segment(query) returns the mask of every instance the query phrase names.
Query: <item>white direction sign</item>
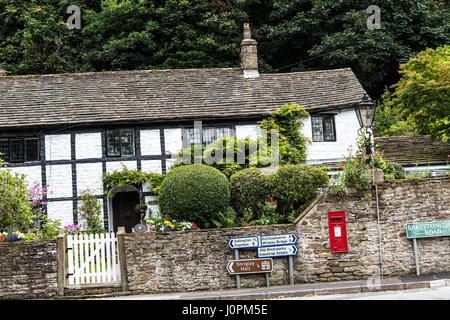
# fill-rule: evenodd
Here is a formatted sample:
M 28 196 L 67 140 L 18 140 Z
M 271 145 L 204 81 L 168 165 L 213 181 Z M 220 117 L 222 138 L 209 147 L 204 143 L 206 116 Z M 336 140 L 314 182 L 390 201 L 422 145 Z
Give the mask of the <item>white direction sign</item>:
M 258 237 L 256 236 L 252 236 L 250 237 L 241 237 L 233 238 L 229 239 L 228 244 L 229 248 L 232 249 L 256 248 L 258 247 Z
M 278 245 L 281 245 L 296 244 L 298 237 L 293 233 L 287 233 L 289 234 L 284 234 L 266 235 L 260 236 L 260 246 L 262 247 Z
M 298 249 L 299 248 L 295 245 L 275 245 L 277 246 L 260 247 L 259 246 L 257 250 L 258 258 L 272 257 L 293 256 L 297 255 Z

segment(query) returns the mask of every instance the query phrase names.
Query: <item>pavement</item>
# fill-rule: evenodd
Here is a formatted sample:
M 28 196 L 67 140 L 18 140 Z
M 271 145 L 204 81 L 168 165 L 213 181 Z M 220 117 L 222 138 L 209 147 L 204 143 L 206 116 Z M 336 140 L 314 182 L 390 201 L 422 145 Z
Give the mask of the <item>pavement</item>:
M 59 299 L 79 299 L 126 300 L 239 300 L 280 299 L 284 298 L 338 294 L 358 293 L 384 291 L 404 290 L 450 286 L 450 272 L 445 273 L 421 275 L 419 276 L 408 276 L 404 277 L 379 279 L 373 280 L 328 282 L 312 283 L 306 283 L 290 285 L 285 285 L 257 288 L 229 289 L 225 290 L 207 291 L 182 292 L 174 293 L 150 294 L 133 295 L 128 292 L 119 292 L 109 295 L 101 295 L 85 297 L 62 297 Z

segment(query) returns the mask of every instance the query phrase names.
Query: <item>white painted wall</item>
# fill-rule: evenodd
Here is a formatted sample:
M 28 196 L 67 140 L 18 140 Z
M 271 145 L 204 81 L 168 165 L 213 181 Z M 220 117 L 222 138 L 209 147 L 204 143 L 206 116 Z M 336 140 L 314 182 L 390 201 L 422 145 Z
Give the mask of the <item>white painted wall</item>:
M 74 223 L 73 218 L 73 201 L 52 201 L 54 202 L 49 201 L 47 205 L 48 214 L 48 218 L 58 220 L 61 222 L 61 226 L 63 227 L 67 225 L 70 225 Z
M 45 135 L 45 158 L 47 161 L 52 160 L 71 160 L 71 134 L 64 134 L 62 135 Z
M 339 110 L 335 117 L 336 142 L 313 142 L 307 145 L 307 163 L 318 163 L 330 161 L 341 161 L 351 152 L 356 152 L 356 140 L 358 136 L 357 132 L 359 128 L 359 123 L 354 109 Z M 312 141 L 312 137 L 311 118 L 305 120 L 304 125 L 301 132 Z
M 141 130 L 140 132 L 141 148 L 141 154 L 144 155 L 161 155 L 161 146 L 160 135 L 160 131 L 159 129 L 157 130 Z
M 72 179 L 72 166 L 69 164 L 62 165 L 47 165 L 46 168 L 47 184 L 49 185 L 48 190 L 48 198 L 72 197 L 73 195 L 72 188 L 73 190 Z
M 75 143 L 76 159 L 85 159 L 98 158 L 102 158 L 102 146 L 101 135 L 100 131 L 95 133 L 90 133 L 76 134 L 75 139 Z
M 123 165 L 125 165 L 128 169 L 132 170 L 136 170 L 137 168 L 137 162 L 135 161 L 111 161 L 106 163 L 106 172 L 109 173 L 113 172 L 115 170 L 121 171 L 123 169 Z
M 30 189 L 34 186 L 36 182 L 40 185 L 42 185 L 42 173 L 41 166 L 28 166 L 24 167 L 16 167 L 8 168 L 14 173 L 25 174 L 25 180 L 29 187 Z
M 236 128 L 236 138 L 239 139 L 243 139 L 247 137 L 249 137 L 252 139 L 256 140 L 258 137 L 258 127 L 256 124 L 252 125 L 237 125 Z
M 182 133 L 181 128 L 175 128 L 173 129 L 164 129 L 165 147 L 166 153 L 169 152 L 171 153 L 173 158 L 177 157 L 182 148 Z
M 97 163 L 80 163 L 76 165 L 77 177 L 77 193 L 79 197 L 82 192 L 88 189 L 95 195 L 102 195 L 103 193 L 102 167 L 102 163 L 101 162 Z

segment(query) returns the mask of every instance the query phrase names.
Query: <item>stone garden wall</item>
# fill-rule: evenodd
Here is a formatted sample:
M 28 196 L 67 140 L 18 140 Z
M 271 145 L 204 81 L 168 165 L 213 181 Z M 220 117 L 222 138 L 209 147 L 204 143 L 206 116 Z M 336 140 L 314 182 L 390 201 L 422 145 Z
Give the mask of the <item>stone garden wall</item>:
M 0 299 L 20 299 L 47 298 L 55 296 L 57 292 L 57 267 L 56 240 L 44 240 L 40 241 L 0 243 Z
M 375 192 L 369 197 L 352 196 L 340 197 L 325 195 L 307 212 L 297 219 L 296 230 L 299 237 L 299 254 L 296 260 L 296 282 L 308 282 L 365 279 L 380 271 L 380 253 Z M 401 180 L 395 183 L 383 183 L 378 186 L 381 237 L 382 273 L 384 277 L 412 275 L 416 273 L 412 240 L 407 240 L 405 224 L 415 222 L 425 222 L 450 220 L 450 176 L 445 176 L 418 180 Z M 419 263 L 421 274 L 450 271 L 450 237 L 418 239 Z M 348 253 L 330 253 L 328 218 L 328 211 L 345 211 L 348 243 Z
M 299 237 L 298 243 L 299 253 L 294 260 L 295 283 L 326 281 L 353 280 L 364 280 L 380 271 L 380 262 L 376 199 L 374 190 L 371 196 L 349 196 L 338 197 L 326 194 L 322 197 L 292 225 L 203 230 L 188 232 L 130 234 L 125 235 L 125 250 L 129 291 L 150 293 L 178 291 L 209 290 L 236 288 L 235 276 L 230 276 L 226 269 L 227 262 L 234 259 L 233 252 L 227 246 L 228 239 L 234 237 L 295 232 Z M 416 180 L 404 180 L 394 183 L 385 183 L 378 185 L 382 255 L 382 272 L 384 277 L 411 275 L 416 274 L 412 241 L 406 238 L 405 223 L 450 220 L 450 176 Z M 450 271 L 450 237 L 418 239 L 421 274 Z M 346 211 L 348 246 L 348 253 L 330 253 L 328 218 L 328 211 Z M 274 271 L 270 277 L 271 286 L 289 284 L 287 258 L 274 258 Z M 263 274 L 241 275 L 241 287 L 265 287 L 265 279 Z M 257 258 L 256 249 L 240 250 L 240 259 Z
M 234 253 L 227 245 L 229 238 L 236 237 L 294 232 L 296 228 L 292 225 L 274 225 L 269 226 L 188 231 L 180 231 L 165 233 L 152 232 L 148 233 L 130 233 L 125 236 L 125 249 L 128 284 L 128 289 L 133 292 L 144 292 L 148 293 L 205 290 L 216 290 L 236 287 L 235 276 L 230 276 L 226 269 L 228 261 L 234 259 Z M 270 277 L 270 285 L 283 285 L 289 283 L 288 258 L 273 258 L 273 271 Z M 260 287 L 265 286 L 265 274 L 252 274 L 241 276 L 241 288 Z M 249 259 L 257 257 L 256 249 L 241 249 L 239 253 L 239 259 Z
M 295 232 L 298 236 L 299 254 L 294 259 L 294 269 L 295 283 L 346 280 L 364 280 L 379 272 L 380 263 L 376 197 L 374 192 L 364 197 L 353 195 L 338 197 L 326 194 L 320 198 L 292 224 L 255 227 L 216 229 L 159 233 L 154 232 L 125 234 L 123 240 L 124 264 L 128 290 L 134 293 L 176 292 L 202 290 L 216 290 L 236 287 L 235 276 L 230 276 L 226 269 L 228 261 L 234 259 L 234 253 L 226 246 L 229 239 L 235 237 L 265 235 Z M 406 239 L 405 223 L 450 220 L 450 176 L 416 180 L 401 180 L 397 182 L 380 184 L 378 190 L 381 234 L 382 272 L 385 278 L 415 274 L 415 266 L 412 240 Z M 0 243 L 0 299 L 47 298 L 56 296 L 59 290 L 57 284 L 59 276 L 60 286 L 65 277 L 57 274 L 58 261 L 62 258 L 57 256 L 57 241 Z M 450 236 L 438 238 L 418 239 L 418 246 L 421 274 L 450 271 Z M 348 253 L 330 253 L 328 222 L 328 211 L 345 211 L 348 242 Z M 270 276 L 270 285 L 289 285 L 288 258 L 273 258 L 274 270 Z M 265 287 L 265 276 L 261 274 L 241 275 L 241 288 Z M 257 258 L 256 249 L 240 249 L 240 259 Z

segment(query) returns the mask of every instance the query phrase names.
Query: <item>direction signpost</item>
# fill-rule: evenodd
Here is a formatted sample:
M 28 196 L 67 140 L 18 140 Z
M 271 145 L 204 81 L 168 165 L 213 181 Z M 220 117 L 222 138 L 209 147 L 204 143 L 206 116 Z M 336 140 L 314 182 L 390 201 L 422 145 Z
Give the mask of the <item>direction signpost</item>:
M 277 245 L 292 244 L 296 244 L 298 239 L 296 235 L 292 233 L 288 233 L 289 234 L 264 235 L 259 237 L 260 239 L 260 247 L 264 247 L 268 246 Z
M 263 247 L 258 247 L 257 250 L 258 258 L 271 257 L 280 257 L 293 256 L 297 255 L 298 249 L 299 248 L 295 245 L 289 244 L 291 245 L 279 245 Z
M 431 222 L 415 223 L 410 223 L 406 224 L 406 234 L 408 239 L 412 239 L 413 241 L 414 252 L 416 268 L 416 273 L 418 277 L 420 274 L 417 245 L 417 239 L 422 238 L 435 237 L 446 236 L 450 236 L 450 220 L 446 221 Z
M 273 262 L 271 258 L 265 258 L 263 259 L 254 259 L 236 260 L 232 260 L 228 262 L 227 268 L 228 272 L 232 275 L 240 274 L 263 273 L 268 272 L 272 272 L 273 268 Z
M 229 273 L 236 276 L 237 289 L 240 289 L 240 274 L 265 272 L 267 286 L 269 286 L 269 280 L 268 276 L 269 272 L 261 271 L 254 272 L 250 270 L 259 270 L 262 268 L 259 264 L 270 260 L 270 273 L 272 270 L 272 257 L 288 257 L 289 265 L 289 272 L 290 284 L 294 285 L 293 266 L 293 256 L 297 255 L 298 251 L 298 248 L 296 244 L 298 239 L 297 235 L 293 233 L 289 233 L 285 234 L 281 234 L 243 237 L 232 238 L 228 240 L 228 247 L 234 251 L 235 255 L 235 260 L 228 261 L 227 269 Z M 246 249 L 248 248 L 257 248 L 257 255 L 259 259 L 255 259 L 239 260 L 239 249 Z M 267 266 L 267 263 L 263 263 Z
M 258 246 L 258 237 L 256 236 L 252 236 L 250 237 L 241 237 L 233 238 L 229 239 L 228 244 L 229 248 L 232 249 L 238 249 L 253 248 L 257 248 Z

